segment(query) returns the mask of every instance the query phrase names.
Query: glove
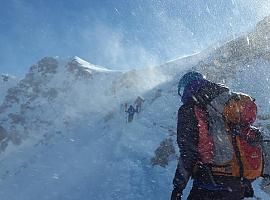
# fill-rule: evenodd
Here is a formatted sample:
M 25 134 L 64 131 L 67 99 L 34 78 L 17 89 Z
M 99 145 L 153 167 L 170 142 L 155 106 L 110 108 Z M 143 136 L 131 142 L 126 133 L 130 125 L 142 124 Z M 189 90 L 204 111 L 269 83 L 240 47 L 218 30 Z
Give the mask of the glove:
M 265 179 L 269 179 L 270 181 L 270 175 L 268 174 L 264 174 L 261 176 Z
M 173 190 L 171 194 L 171 200 L 181 200 L 182 198 L 182 192 L 185 188 L 190 176 L 190 174 L 183 168 L 181 163 L 181 159 L 180 159 L 177 167 L 173 181 Z
M 242 184 L 243 196 L 246 197 L 254 197 L 254 191 L 251 184 L 251 181 L 247 180 L 249 179 L 244 179 L 243 181 L 242 179 Z
M 181 200 L 182 196 L 182 190 L 177 189 L 179 188 L 174 188 L 171 194 L 171 200 Z

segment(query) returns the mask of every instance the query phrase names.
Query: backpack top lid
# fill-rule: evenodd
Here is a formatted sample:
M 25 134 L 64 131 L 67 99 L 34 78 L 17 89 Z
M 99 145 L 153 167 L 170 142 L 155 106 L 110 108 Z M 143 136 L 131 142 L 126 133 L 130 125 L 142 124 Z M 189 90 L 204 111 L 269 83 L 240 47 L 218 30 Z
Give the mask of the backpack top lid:
M 257 113 L 257 107 L 254 99 L 248 95 L 243 93 L 236 93 L 226 104 L 224 108 L 224 116 L 227 121 L 233 124 L 239 124 L 244 126 L 253 124 L 255 122 Z

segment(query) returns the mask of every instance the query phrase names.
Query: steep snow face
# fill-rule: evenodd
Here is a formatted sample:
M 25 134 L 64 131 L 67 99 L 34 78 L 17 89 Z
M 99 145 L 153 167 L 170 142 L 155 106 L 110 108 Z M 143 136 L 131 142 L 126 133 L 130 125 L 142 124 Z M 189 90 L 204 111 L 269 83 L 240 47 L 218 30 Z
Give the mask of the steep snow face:
M 236 74 L 242 71 L 246 71 L 246 66 L 252 65 L 257 62 L 262 63 L 262 62 L 267 63 L 270 59 L 269 39 L 270 37 L 270 25 L 269 17 L 266 17 L 265 19 L 258 23 L 253 31 L 242 36 L 236 39 L 230 41 L 218 47 L 210 48 L 196 56 L 201 58 L 198 63 L 195 63 L 192 68 L 203 72 L 208 78 L 216 82 L 222 82 L 227 83 L 231 80 L 236 78 Z
M 232 88 L 237 91 L 241 91 L 250 94 L 256 98 L 257 105 L 259 106 L 259 114 L 264 115 L 269 114 L 270 112 L 270 67 L 269 69 L 270 62 L 269 60 L 259 59 L 255 60 L 254 60 L 248 64 L 241 67 L 242 70 L 236 73 L 236 77 L 232 83 L 231 84 Z

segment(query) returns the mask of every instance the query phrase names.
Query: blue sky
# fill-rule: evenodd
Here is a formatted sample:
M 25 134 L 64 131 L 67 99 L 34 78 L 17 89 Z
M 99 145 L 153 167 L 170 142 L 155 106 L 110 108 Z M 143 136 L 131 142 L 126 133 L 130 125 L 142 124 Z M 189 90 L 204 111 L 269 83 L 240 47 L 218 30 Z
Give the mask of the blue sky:
M 68 57 L 76 55 L 92 63 L 114 69 L 138 68 L 153 65 L 157 65 L 172 59 L 200 51 L 219 41 L 223 41 L 251 29 L 257 21 L 269 14 L 270 0 L 168 0 L 164 1 L 154 0 L 1 0 L 0 15 L 0 73 L 7 73 L 22 76 L 26 73 L 29 67 L 45 56 L 53 56 Z

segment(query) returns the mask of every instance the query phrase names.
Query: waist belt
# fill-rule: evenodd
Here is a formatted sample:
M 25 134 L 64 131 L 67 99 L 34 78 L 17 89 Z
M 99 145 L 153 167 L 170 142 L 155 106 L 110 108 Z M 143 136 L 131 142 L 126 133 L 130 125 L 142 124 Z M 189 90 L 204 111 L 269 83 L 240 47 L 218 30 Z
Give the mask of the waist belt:
M 202 189 L 213 191 L 221 191 L 236 192 L 240 192 L 240 190 L 235 190 L 234 188 L 234 191 L 231 187 L 219 184 L 209 183 L 204 183 L 198 180 L 194 180 L 193 183 L 194 186 Z

